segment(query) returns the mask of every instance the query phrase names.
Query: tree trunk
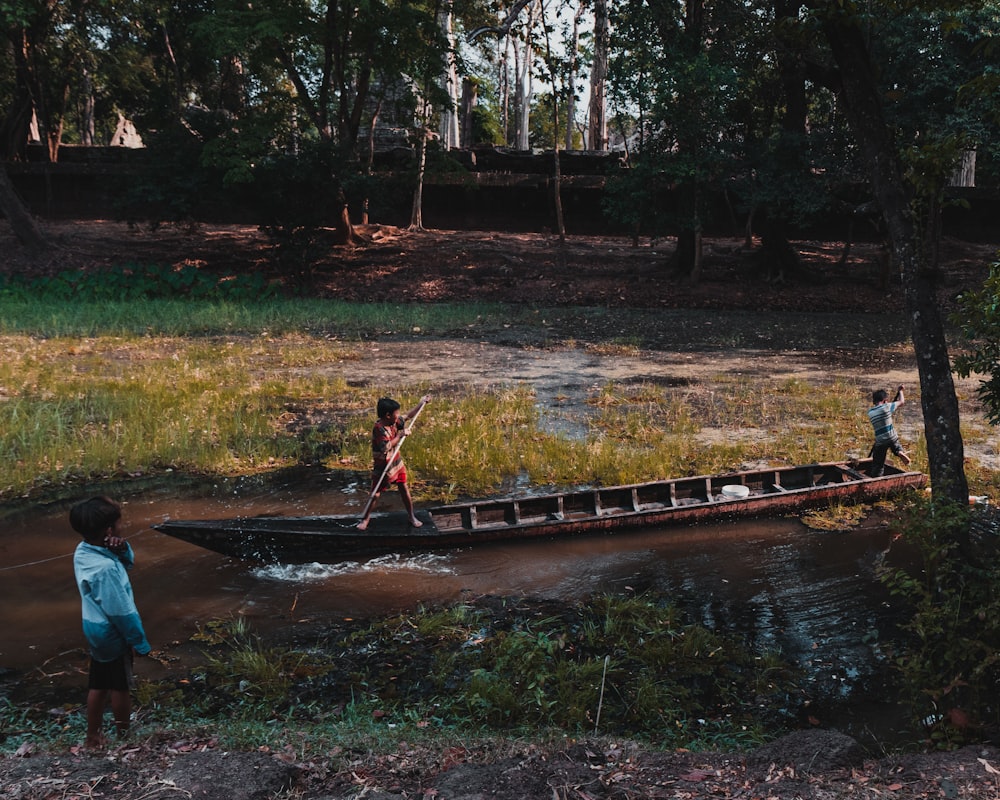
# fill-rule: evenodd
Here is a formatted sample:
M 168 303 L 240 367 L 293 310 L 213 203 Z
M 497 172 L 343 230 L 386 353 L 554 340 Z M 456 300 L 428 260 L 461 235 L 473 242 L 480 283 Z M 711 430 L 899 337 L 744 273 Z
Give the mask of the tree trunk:
M 428 135 L 426 126 L 427 116 L 426 107 L 422 116 L 422 125 L 418 132 L 420 136 L 417 155 L 418 160 L 417 181 L 414 190 L 410 224 L 408 230 L 413 231 L 423 231 L 422 214 L 422 193 L 424 181 L 426 162 L 426 147 Z
M 7 33 L 14 65 L 13 95 L 0 128 L 0 161 L 24 160 L 29 132 L 35 108 L 32 87 L 32 72 L 29 60 L 29 31 L 22 27 L 13 27 Z
M 80 129 L 81 145 L 86 146 L 92 146 L 96 145 L 95 134 L 95 100 L 92 80 L 89 70 L 84 66 L 83 75 L 83 107 L 81 111 Z
M 594 0 L 594 51 L 591 72 L 587 146 L 589 150 L 606 151 L 608 142 L 606 111 L 606 82 L 608 66 L 609 33 L 607 0 Z
M 565 243 L 566 234 L 561 192 L 561 173 L 560 152 L 557 145 L 553 153 L 554 159 L 554 178 L 553 182 L 554 202 L 557 232 L 561 243 Z M 556 134 L 556 139 L 558 142 L 558 134 Z
M 961 161 L 950 180 L 949 185 L 955 187 L 975 187 L 976 173 L 976 162 L 977 150 L 964 150 Z
M 510 141 L 510 126 L 511 108 L 510 85 L 510 72 L 509 65 L 510 61 L 511 41 L 510 35 L 503 38 L 503 54 L 498 53 L 498 77 L 500 104 L 501 126 L 503 137 L 503 142 L 506 146 Z
M 576 98 L 575 87 L 577 82 L 579 55 L 579 25 L 580 19 L 585 9 L 582 3 L 578 8 L 573 18 L 567 84 L 570 90 L 566 93 L 567 119 L 567 124 L 565 132 L 564 150 L 574 150 L 574 137 L 575 129 L 574 122 L 576 114 Z
M 529 43 L 525 42 L 523 46 L 523 51 L 519 50 L 515 42 L 514 48 L 515 56 L 515 68 L 517 72 L 517 81 L 514 100 L 514 117 L 516 122 L 515 135 L 515 148 L 524 151 L 528 150 L 530 145 L 530 106 L 533 93 L 532 76 L 533 49 Z M 518 66 L 518 57 L 522 62 Z
M 900 267 L 920 380 L 922 408 L 931 482 L 936 496 L 966 505 L 968 489 L 964 466 L 964 450 L 959 425 L 959 411 L 943 327 L 939 311 L 933 270 L 929 269 L 921 249 L 919 227 L 911 209 L 911 192 L 904 180 L 900 155 L 884 117 L 882 102 L 861 29 L 840 18 L 827 18 L 824 23 L 824 32 L 840 70 L 846 112 L 869 165 L 873 191 L 885 217 L 895 264 Z
M 676 249 L 667 266 L 669 271 L 688 278 L 694 283 L 699 279 L 702 256 L 702 232 L 694 228 L 682 230 L 678 235 Z
M 441 146 L 446 150 L 459 147 L 460 139 L 458 80 L 455 39 L 453 25 L 453 7 L 451 2 L 445 2 L 438 14 L 438 22 L 448 45 L 445 70 L 442 80 L 443 87 L 450 101 L 448 106 L 441 109 L 439 133 Z
M 565 229 L 561 191 L 562 186 L 561 173 L 561 161 L 559 151 L 559 118 L 558 85 L 556 68 L 550 41 L 548 27 L 543 24 L 546 57 L 545 60 L 549 68 L 549 75 L 552 87 L 553 154 L 554 160 L 553 183 L 556 226 L 561 243 L 565 243 Z M 540 15 L 544 21 L 546 14 L 544 4 L 544 0 L 540 0 Z M 567 127 L 571 129 L 572 117 L 567 118 Z
M 700 276 L 703 232 L 700 217 L 700 205 L 702 198 L 701 180 L 696 173 L 679 181 L 677 187 L 678 207 L 687 218 L 681 221 L 677 250 L 669 266 L 677 273 L 685 276 L 693 283 L 698 283 Z M 705 0 L 687 0 L 685 7 L 685 17 L 682 46 L 693 58 L 704 49 Z M 677 135 L 676 151 L 685 155 L 695 164 L 702 162 L 701 145 L 697 136 L 688 133 Z
M 49 248 L 48 243 L 34 219 L 25 208 L 17 194 L 2 162 L 0 162 L 0 211 L 9 223 L 15 236 L 19 242 L 33 252 L 39 252 Z
M 460 117 L 460 147 L 464 149 L 471 149 L 474 144 L 473 115 L 478 99 L 478 89 L 475 82 L 467 78 L 463 82 Z
M 345 197 L 341 195 L 341 205 L 335 223 L 334 228 L 335 234 L 334 239 L 334 243 L 340 245 L 351 245 L 356 243 L 359 239 L 357 234 L 350 219 L 348 205 Z
M 374 172 L 375 134 L 378 119 L 380 115 L 382 103 L 381 97 L 377 102 L 369 123 L 368 134 L 368 141 L 366 165 L 366 176 L 370 178 Z M 361 220 L 363 225 L 369 225 L 369 211 L 370 199 L 367 193 L 362 201 Z
M 64 119 L 61 114 L 58 120 L 49 120 L 46 139 L 48 151 L 48 158 L 51 163 L 57 163 L 59 154 L 64 127 Z

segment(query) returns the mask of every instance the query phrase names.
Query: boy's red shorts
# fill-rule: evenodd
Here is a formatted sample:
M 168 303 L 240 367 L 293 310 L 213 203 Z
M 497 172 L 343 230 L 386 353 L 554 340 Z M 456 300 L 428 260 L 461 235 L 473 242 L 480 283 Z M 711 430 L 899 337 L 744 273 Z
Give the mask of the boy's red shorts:
M 407 474 L 405 464 L 401 464 L 394 473 L 390 470 L 386 477 L 377 490 L 380 493 L 385 491 L 393 484 L 399 485 L 407 483 Z M 371 484 L 372 486 L 372 491 L 376 491 L 376 487 L 381 476 L 384 468 L 373 472 Z

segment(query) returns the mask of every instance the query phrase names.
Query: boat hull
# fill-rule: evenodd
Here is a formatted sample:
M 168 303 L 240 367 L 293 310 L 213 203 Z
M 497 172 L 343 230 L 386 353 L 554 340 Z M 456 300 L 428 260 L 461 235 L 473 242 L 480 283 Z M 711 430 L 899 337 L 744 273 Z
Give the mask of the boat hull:
M 871 479 L 864 474 L 868 461 L 827 463 L 736 472 L 723 475 L 700 476 L 620 486 L 443 505 L 417 511 L 423 527 L 412 528 L 405 513 L 374 513 L 367 531 L 357 531 L 358 516 L 338 515 L 299 517 L 262 516 L 213 520 L 169 520 L 154 526 L 160 532 L 225 555 L 258 562 L 329 563 L 388 553 L 447 549 L 503 540 L 607 534 L 644 527 L 692 524 L 748 517 L 780 516 L 838 503 L 869 503 L 926 484 L 923 473 L 903 471 L 887 465 L 883 476 Z

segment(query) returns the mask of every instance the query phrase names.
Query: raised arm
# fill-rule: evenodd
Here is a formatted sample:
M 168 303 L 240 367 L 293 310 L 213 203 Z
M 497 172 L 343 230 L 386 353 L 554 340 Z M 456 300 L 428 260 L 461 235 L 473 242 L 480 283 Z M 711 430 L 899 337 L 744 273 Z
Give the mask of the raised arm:
M 414 418 L 430 400 L 430 395 L 424 395 L 421 399 L 418 405 L 403 415 L 404 419 L 408 421 Z

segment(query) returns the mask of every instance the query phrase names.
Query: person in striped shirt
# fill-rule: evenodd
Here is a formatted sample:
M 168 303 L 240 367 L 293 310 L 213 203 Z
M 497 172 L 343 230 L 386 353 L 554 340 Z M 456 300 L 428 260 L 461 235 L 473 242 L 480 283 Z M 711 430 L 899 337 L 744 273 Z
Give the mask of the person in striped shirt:
M 875 440 L 870 453 L 872 463 L 869 472 L 870 477 L 880 477 L 883 473 L 887 452 L 891 451 L 905 465 L 909 465 L 911 460 L 905 452 L 894 427 L 893 414 L 905 401 L 903 386 L 899 385 L 893 402 L 888 400 L 888 392 L 884 389 L 875 390 L 872 396 L 873 406 L 866 412 L 873 427 Z

